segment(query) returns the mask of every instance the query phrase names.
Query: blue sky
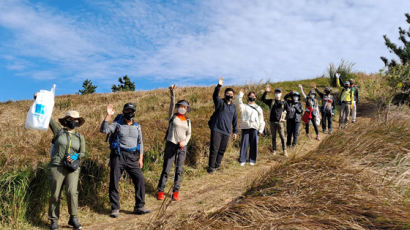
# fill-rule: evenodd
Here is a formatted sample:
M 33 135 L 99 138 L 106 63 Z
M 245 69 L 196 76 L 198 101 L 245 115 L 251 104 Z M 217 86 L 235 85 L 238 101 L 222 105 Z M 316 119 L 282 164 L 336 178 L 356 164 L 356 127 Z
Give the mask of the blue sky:
M 227 83 L 238 84 L 263 80 L 278 81 L 310 78 L 324 74 L 329 62 L 337 63 L 342 59 L 355 63 L 355 69 L 365 72 L 378 72 L 383 66 L 380 56 L 392 57 L 385 47 L 382 35 L 386 34 L 396 42 L 399 26 L 406 26 L 404 14 L 410 11 L 410 1 L 404 0 L 261 0 L 156 1 L 152 0 L 108 1 L 77 0 L 0 0 L 0 75 L 2 82 L 0 86 L 0 101 L 30 99 L 35 91 L 49 89 L 55 82 L 57 95 L 77 93 L 85 79 L 91 79 L 98 87 L 96 92 L 110 92 L 112 84 L 117 83 L 117 78 L 126 74 L 136 83 L 136 89 L 150 89 L 167 86 L 172 83 L 183 85 L 213 85 L 220 76 L 224 76 Z

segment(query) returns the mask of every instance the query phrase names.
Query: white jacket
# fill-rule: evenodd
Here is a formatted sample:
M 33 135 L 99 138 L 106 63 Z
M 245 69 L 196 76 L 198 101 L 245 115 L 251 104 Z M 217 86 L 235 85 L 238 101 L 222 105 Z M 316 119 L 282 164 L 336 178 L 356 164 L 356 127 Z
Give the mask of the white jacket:
M 244 94 L 243 92 L 239 92 L 239 94 L 236 99 L 235 102 L 236 106 L 240 109 L 241 115 L 241 121 L 240 128 L 243 129 L 254 129 L 258 130 L 259 133 L 263 133 L 265 125 L 264 117 L 262 108 L 258 105 L 256 103 L 250 104 L 244 104 L 242 100 Z

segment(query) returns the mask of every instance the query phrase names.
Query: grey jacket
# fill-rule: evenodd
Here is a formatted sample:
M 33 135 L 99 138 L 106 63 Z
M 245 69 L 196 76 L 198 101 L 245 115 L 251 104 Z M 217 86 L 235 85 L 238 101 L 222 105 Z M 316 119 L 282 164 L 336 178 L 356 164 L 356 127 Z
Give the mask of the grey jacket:
M 140 125 L 134 125 L 120 124 L 120 129 L 119 133 L 120 141 L 120 147 L 123 148 L 134 148 L 138 146 L 136 145 L 140 145 L 140 154 L 143 154 L 143 143 L 141 127 Z M 110 124 L 109 125 L 107 121 L 103 121 L 101 125 L 100 131 L 101 133 L 110 134 L 114 133 L 116 131 L 117 123 L 118 122 L 112 122 L 114 123 Z

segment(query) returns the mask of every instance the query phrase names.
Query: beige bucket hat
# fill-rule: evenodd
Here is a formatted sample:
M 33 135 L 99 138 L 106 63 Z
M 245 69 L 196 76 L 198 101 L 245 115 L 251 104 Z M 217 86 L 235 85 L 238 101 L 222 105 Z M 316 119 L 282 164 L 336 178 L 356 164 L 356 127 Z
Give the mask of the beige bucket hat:
M 66 119 L 70 117 L 74 119 L 79 121 L 79 125 L 78 127 L 82 126 L 84 124 L 85 120 L 84 118 L 80 117 L 80 115 L 78 111 L 70 110 L 72 111 L 67 111 L 64 117 L 59 119 L 60 125 L 61 123 L 64 127 L 66 123 Z

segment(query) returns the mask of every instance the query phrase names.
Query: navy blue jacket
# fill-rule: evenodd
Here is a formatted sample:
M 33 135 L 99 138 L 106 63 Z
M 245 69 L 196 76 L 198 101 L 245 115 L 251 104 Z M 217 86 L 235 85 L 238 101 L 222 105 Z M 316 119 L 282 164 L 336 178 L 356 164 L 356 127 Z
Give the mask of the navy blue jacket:
M 237 112 L 234 103 L 227 104 L 226 100 L 218 97 L 221 87 L 222 86 L 218 84 L 215 88 L 213 95 L 213 99 L 215 110 L 209 122 L 209 126 L 211 130 L 225 135 L 230 135 L 232 126 L 233 128 L 233 133 L 238 133 L 237 124 Z

